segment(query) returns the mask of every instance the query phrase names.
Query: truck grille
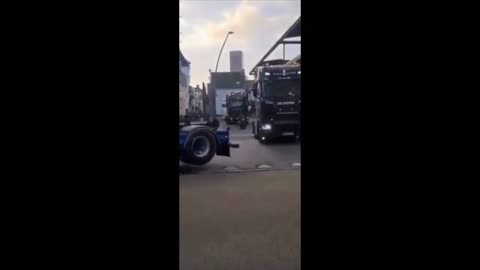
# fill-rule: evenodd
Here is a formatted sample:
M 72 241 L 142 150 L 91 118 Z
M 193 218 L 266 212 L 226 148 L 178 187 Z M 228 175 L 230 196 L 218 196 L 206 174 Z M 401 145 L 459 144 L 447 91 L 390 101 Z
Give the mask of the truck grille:
M 297 107 L 299 106 L 291 105 L 278 105 L 276 108 L 277 113 L 288 113 L 297 112 Z
M 300 120 L 300 115 L 298 113 L 294 113 L 286 114 L 277 113 L 275 117 L 276 122 L 277 121 L 292 120 Z

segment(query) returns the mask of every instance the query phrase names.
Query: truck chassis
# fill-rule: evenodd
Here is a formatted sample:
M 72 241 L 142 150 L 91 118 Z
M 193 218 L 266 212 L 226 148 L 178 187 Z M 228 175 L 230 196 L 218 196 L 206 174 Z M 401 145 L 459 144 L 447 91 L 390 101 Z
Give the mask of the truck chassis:
M 185 125 L 179 127 L 179 160 L 185 163 L 195 165 L 203 165 L 209 162 L 216 155 L 230 157 L 230 148 L 238 148 L 238 145 L 230 143 L 229 136 L 229 128 L 225 131 L 219 131 L 206 125 Z

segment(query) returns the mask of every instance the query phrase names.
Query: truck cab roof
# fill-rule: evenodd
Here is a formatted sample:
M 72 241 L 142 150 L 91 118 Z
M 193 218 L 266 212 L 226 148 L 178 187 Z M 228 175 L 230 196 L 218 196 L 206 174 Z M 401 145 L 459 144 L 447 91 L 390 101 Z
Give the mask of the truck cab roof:
M 289 65 L 277 65 L 273 66 L 266 66 L 258 67 L 258 71 L 261 72 L 271 71 L 278 70 L 284 70 L 282 69 L 289 70 L 298 70 L 302 67 L 299 66 Z

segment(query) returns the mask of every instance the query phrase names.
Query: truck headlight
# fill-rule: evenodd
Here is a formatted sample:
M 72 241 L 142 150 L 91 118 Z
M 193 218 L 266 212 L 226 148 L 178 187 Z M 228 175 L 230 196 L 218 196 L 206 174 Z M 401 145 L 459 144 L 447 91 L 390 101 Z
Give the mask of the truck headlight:
M 264 124 L 260 127 L 264 130 L 271 130 L 272 127 L 271 124 Z

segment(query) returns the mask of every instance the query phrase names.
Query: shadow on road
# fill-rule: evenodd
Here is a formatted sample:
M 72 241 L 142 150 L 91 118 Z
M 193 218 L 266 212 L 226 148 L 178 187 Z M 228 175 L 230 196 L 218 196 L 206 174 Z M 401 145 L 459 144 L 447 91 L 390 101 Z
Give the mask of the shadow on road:
M 198 166 L 187 164 L 182 163 L 180 164 L 179 165 L 179 170 L 180 174 L 194 174 L 206 171 L 208 171 L 208 168 L 205 166 Z

